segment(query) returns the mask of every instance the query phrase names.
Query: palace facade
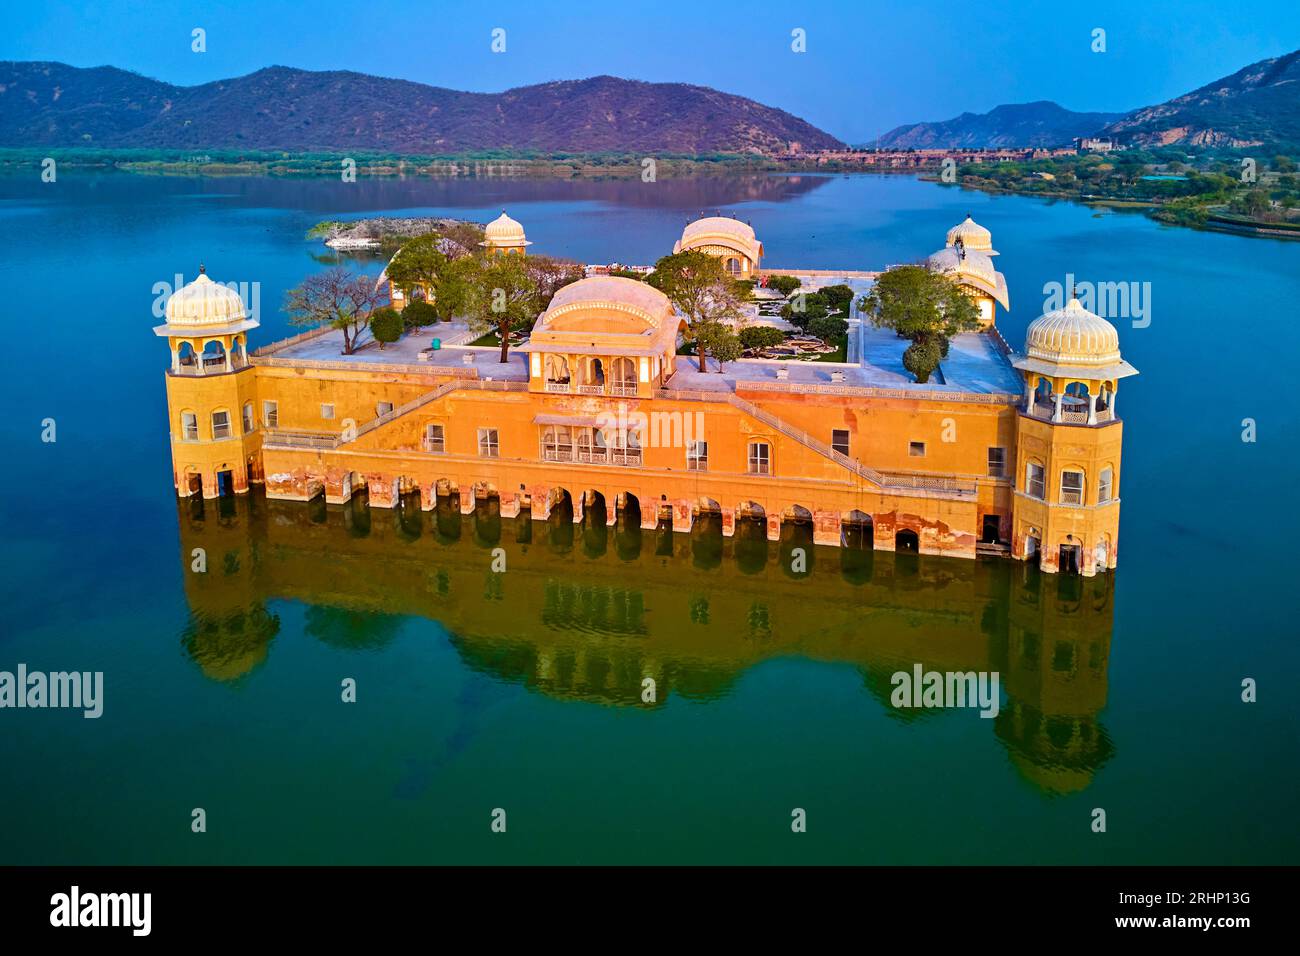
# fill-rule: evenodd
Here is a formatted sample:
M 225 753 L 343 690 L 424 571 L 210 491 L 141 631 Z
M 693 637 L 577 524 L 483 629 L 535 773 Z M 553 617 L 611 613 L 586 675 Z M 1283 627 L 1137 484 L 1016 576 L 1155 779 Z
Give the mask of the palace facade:
M 1093 574 L 1116 566 L 1122 424 L 1115 412 L 1118 381 L 1136 372 L 1120 358 L 1116 328 L 1075 301 L 1030 323 L 1023 353 L 1012 352 L 996 328 L 996 306 L 1008 307 L 1005 279 L 991 266 L 991 236 L 969 218 L 949 233 L 946 248 L 930 260 L 980 303 L 982 330 L 957 336 L 932 381 L 918 385 L 901 365 L 907 342 L 852 315 L 847 363 L 742 360 L 700 373 L 694 357 L 677 355 L 683 319 L 664 295 L 637 279 L 593 275 L 559 290 L 527 340 L 501 364 L 497 348 L 437 347 L 412 333 L 381 351 L 373 345 L 344 356 L 338 330 L 316 329 L 248 354 L 246 335 L 255 326 L 237 292 L 202 275 L 168 300 L 165 324 L 155 329 L 172 347 L 167 386 L 175 488 L 181 496 L 240 494 L 263 482 L 268 498 L 343 503 L 363 493 L 370 507 L 390 508 L 416 498 L 427 511 L 450 499 L 466 514 L 490 499 L 503 516 L 619 520 L 688 532 L 704 515 L 728 537 L 742 524 L 777 541 L 784 523 L 809 527 L 815 543 L 969 557 L 983 552 L 1037 560 L 1043 569 Z M 762 246 L 749 226 L 722 216 L 689 223 L 674 249 L 699 249 L 724 258 L 732 274 L 752 278 L 777 271 L 802 277 L 805 289 L 843 282 L 865 289 L 870 273 L 761 269 Z M 487 238 L 496 254 L 525 254 L 524 229 L 504 215 Z

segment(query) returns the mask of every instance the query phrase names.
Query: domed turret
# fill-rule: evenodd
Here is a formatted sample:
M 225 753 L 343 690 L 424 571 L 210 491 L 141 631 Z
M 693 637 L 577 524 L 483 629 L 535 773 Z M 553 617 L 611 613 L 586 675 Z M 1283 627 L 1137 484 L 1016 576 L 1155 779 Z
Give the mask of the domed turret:
M 946 247 L 928 257 L 927 264 L 932 271 L 943 273 L 955 281 L 975 302 L 978 308 L 981 325 L 986 328 L 995 324 L 997 304 L 1009 311 L 1009 296 L 1005 278 L 995 267 L 990 257 L 997 254 L 991 247 L 991 233 L 968 216 L 964 221 L 948 231 Z
M 1117 380 L 1138 373 L 1120 355 L 1118 331 L 1110 322 L 1085 308 L 1073 295 L 1064 307 L 1048 311 L 1028 325 L 1024 355 L 1015 356 L 1011 364 L 1025 375 L 1025 402 L 1018 422 L 1014 557 L 1039 560 L 1041 569 L 1077 571 L 1087 576 L 1116 566 L 1122 424 L 1116 413 Z
M 485 227 L 485 239 L 480 244 L 490 254 L 523 254 L 526 247 L 532 244 L 526 238 L 523 226 L 519 222 L 509 217 L 503 209 L 501 216 Z
M 1027 329 L 1025 357 L 1014 364 L 1021 370 L 1058 376 L 1102 380 L 1118 378 L 1136 374 L 1136 369 L 1121 359 L 1118 331 L 1110 322 L 1085 308 L 1077 298 L 1071 298 L 1065 307 L 1048 312 L 1032 322 Z
M 967 218 L 949 230 L 946 239 L 946 245 L 951 248 L 959 244 L 969 251 L 982 252 L 991 257 L 999 254 L 992 248 L 991 237 L 991 232 L 986 228 L 976 223 L 968 212 Z
M 729 274 L 738 278 L 748 278 L 760 266 L 764 250 L 753 229 L 749 224 L 733 218 L 721 216 L 711 216 L 698 219 L 687 224 L 680 239 L 674 245 L 673 254 L 694 250 L 720 258 Z
M 204 268 L 200 265 L 200 273 L 196 279 L 176 291 L 168 298 L 165 308 L 165 318 L 169 327 L 185 331 L 246 324 L 249 320 L 243 299 L 235 289 L 212 281 L 206 274 Z

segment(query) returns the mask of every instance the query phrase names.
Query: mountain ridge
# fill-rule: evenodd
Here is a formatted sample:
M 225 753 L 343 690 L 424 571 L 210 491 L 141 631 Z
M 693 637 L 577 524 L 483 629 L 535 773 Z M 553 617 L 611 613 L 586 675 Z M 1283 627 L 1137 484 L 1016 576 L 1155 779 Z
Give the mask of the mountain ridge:
M 908 124 L 897 127 L 880 137 L 879 147 L 893 149 L 920 148 L 1040 147 L 1069 145 L 1074 137 L 1087 136 L 1126 114 L 1118 112 L 1078 112 L 1069 110 L 1052 101 L 1041 100 L 1022 104 L 1002 104 L 983 114 L 965 112 L 949 120 Z
M 631 80 L 605 75 L 518 87 L 499 93 L 474 93 L 350 71 L 311 71 L 273 64 L 243 76 L 183 87 L 110 66 L 82 68 L 52 61 L 0 61 L 0 146 L 30 146 L 175 149 L 232 148 L 304 150 L 354 149 L 419 154 L 438 154 L 485 150 L 534 150 L 563 152 L 782 153 L 796 145 L 804 149 L 832 149 L 844 145 L 838 139 L 786 111 L 704 86 Z

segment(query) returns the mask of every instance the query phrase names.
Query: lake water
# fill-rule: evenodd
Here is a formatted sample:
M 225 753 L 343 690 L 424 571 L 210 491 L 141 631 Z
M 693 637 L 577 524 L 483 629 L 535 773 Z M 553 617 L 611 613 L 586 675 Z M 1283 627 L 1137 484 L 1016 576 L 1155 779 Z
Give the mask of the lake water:
M 459 862 L 1297 863 L 1297 633 L 1291 562 L 1296 536 L 1297 410 L 1292 363 L 1300 351 L 1300 244 L 1163 227 L 1136 213 L 1097 212 L 1073 203 L 965 192 L 898 176 L 765 176 L 674 181 L 422 180 L 362 182 L 147 177 L 62 170 L 55 185 L 31 175 L 0 178 L 1 274 L 8 310 L 5 380 L 1 669 L 104 671 L 104 713 L 0 709 L 0 863 Z M 248 500 L 178 504 L 171 487 L 164 394 L 165 344 L 152 335 L 155 283 L 192 279 L 201 261 L 217 280 L 258 283 L 262 345 L 291 331 L 279 311 L 285 290 L 329 261 L 303 233 L 319 219 L 430 213 L 488 221 L 506 206 L 539 251 L 595 262 L 648 262 L 668 251 L 687 218 L 718 208 L 752 220 L 772 266 L 878 269 L 931 253 L 968 210 L 992 231 L 1013 309 L 999 324 L 1017 346 L 1052 282 L 1133 282 L 1150 299 L 1149 325 L 1118 319 L 1124 356 L 1143 373 L 1123 386 L 1126 448 L 1119 569 L 1098 579 L 1055 578 L 1017 564 L 816 550 L 806 574 L 788 572 L 791 542 L 727 540 L 720 550 L 687 536 L 436 513 L 417 515 Z M 899 711 L 889 705 L 890 674 L 913 666 L 1000 671 L 1001 710 Z M 507 549 L 508 573 L 489 574 L 491 547 Z M 193 547 L 211 555 L 206 576 L 188 571 Z M 641 702 L 641 677 L 657 677 L 658 702 Z M 190 833 L 192 808 L 206 809 L 208 833 Z M 807 810 L 807 834 L 791 834 L 791 809 Z M 339 702 L 340 681 L 357 680 L 357 703 Z M 507 834 L 489 832 L 493 808 L 507 811 Z M 1241 703 L 1242 679 L 1258 681 L 1258 703 Z M 1108 832 L 1091 833 L 1092 809 L 1106 809 Z M 41 442 L 42 420 L 56 420 L 57 442 Z M 1257 441 L 1241 440 L 1245 418 L 1256 420 Z

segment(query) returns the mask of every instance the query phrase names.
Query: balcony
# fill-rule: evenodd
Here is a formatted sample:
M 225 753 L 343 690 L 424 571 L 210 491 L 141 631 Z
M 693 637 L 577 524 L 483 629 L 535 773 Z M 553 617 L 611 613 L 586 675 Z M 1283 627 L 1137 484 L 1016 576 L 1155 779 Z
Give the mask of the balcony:
M 1026 405 L 1025 414 L 1039 420 L 1060 424 L 1083 425 L 1095 425 L 1108 423 L 1117 420 L 1113 407 L 1099 402 L 1094 411 L 1090 413 L 1088 402 L 1084 400 L 1071 400 L 1065 397 L 1058 412 L 1056 401 L 1046 402 L 1038 400 Z
M 638 392 L 637 382 L 634 380 L 587 384 L 548 380 L 544 384 L 545 391 L 549 393 L 568 394 L 574 394 L 596 396 L 606 395 L 620 397 L 635 397 Z
M 541 450 L 541 459 L 547 462 L 633 466 L 640 466 L 643 462 L 641 449 L 617 447 L 612 448 L 581 445 L 576 447 L 572 445 L 543 443 Z
M 170 369 L 171 375 L 184 376 L 198 376 L 223 374 L 239 370 L 248 366 L 248 359 L 241 353 L 230 355 L 229 366 L 225 355 L 213 355 L 191 356 L 186 360 L 180 360 Z

